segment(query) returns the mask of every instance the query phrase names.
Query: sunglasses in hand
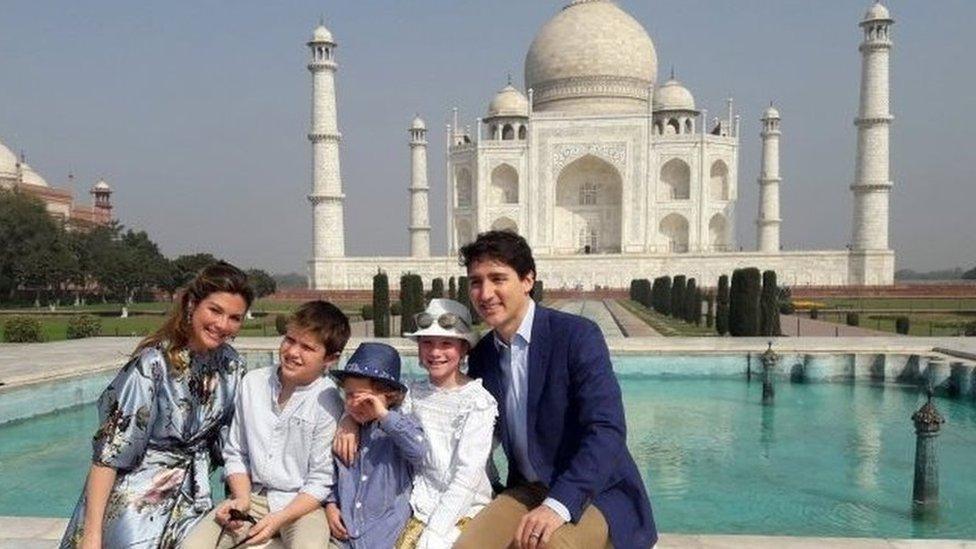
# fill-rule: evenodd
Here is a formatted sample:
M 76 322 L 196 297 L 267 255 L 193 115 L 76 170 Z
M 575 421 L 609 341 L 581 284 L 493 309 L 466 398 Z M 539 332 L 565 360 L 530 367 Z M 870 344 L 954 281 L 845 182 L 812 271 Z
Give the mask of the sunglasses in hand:
M 228 513 L 231 521 L 245 522 L 253 525 L 257 523 L 256 519 L 248 514 L 236 508 L 231 508 Z M 237 549 L 251 540 L 253 536 L 247 536 L 247 537 L 231 547 L 231 549 Z M 226 531 L 226 525 L 221 530 L 220 536 L 218 537 L 217 546 L 220 544 L 220 540 Z

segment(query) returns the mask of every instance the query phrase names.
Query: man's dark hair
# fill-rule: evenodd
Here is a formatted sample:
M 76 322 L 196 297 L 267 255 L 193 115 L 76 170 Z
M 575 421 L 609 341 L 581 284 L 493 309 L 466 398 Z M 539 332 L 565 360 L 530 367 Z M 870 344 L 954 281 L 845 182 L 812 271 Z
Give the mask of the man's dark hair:
M 536 275 L 536 269 L 531 249 L 526 240 L 515 232 L 504 230 L 493 230 L 479 234 L 476 240 L 462 247 L 459 252 L 459 263 L 466 268 L 479 261 L 492 260 L 506 265 L 515 270 L 520 279 L 525 279 L 530 273 Z

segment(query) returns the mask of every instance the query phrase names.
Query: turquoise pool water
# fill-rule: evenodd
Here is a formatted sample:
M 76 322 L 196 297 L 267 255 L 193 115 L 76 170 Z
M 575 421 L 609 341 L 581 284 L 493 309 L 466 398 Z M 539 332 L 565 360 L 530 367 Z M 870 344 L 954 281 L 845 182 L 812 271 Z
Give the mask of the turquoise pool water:
M 760 406 L 761 386 L 727 378 L 623 377 L 622 382 L 628 421 L 628 442 L 648 485 L 660 529 L 669 532 L 702 533 L 742 533 L 831 536 L 976 538 L 976 482 L 972 459 L 976 452 L 976 408 L 970 400 L 937 399 L 937 405 L 948 420 L 938 441 L 940 453 L 942 506 L 937 518 L 920 522 L 911 520 L 911 498 L 914 434 L 909 417 L 923 400 L 915 389 L 864 384 L 778 383 L 775 407 Z M 93 404 L 0 426 L 0 515 L 35 516 L 67 516 L 73 507 L 83 483 L 96 416 Z

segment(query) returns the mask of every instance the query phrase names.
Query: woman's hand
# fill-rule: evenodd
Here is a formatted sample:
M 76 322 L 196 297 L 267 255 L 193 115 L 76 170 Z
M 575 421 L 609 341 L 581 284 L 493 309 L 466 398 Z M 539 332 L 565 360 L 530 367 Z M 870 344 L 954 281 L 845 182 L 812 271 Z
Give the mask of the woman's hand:
M 263 543 L 269 540 L 284 526 L 287 521 L 281 512 L 274 512 L 266 515 L 257 522 L 248 532 L 248 545 L 255 545 Z
M 344 525 L 339 507 L 334 503 L 326 503 L 325 511 L 332 537 L 344 541 L 348 539 L 348 533 Z
M 217 508 L 215 514 L 215 519 L 217 523 L 230 529 L 236 531 L 247 525 L 245 522 L 238 520 L 233 520 L 231 516 L 231 510 L 233 509 L 245 514 L 249 511 L 250 503 L 249 498 L 236 498 L 223 501 Z
M 333 452 L 339 458 L 341 462 L 347 466 L 351 466 L 355 459 L 359 442 L 359 434 L 360 426 L 350 415 L 346 414 L 340 419 L 333 441 Z

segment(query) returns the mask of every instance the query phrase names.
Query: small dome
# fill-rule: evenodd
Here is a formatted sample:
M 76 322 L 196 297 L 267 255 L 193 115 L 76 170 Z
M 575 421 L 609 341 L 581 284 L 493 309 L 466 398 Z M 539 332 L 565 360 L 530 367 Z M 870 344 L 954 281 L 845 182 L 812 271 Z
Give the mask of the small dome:
M 92 188 L 92 191 L 111 191 L 111 187 L 109 185 L 104 179 L 100 179 Z
M 15 178 L 17 173 L 18 158 L 0 141 L 0 177 L 7 178 Z
M 643 111 L 646 107 L 649 87 L 656 81 L 657 58 L 653 42 L 641 23 L 609 0 L 575 0 L 542 26 L 536 35 L 527 53 L 524 66 L 526 88 L 534 90 L 534 109 L 541 111 L 571 111 L 589 113 Z
M 313 30 L 313 35 L 312 42 L 325 42 L 334 43 L 333 37 L 332 33 L 322 24 L 320 24 Z
M 26 184 L 43 187 L 49 187 L 48 183 L 26 163 L 21 163 L 22 175 L 22 182 Z
M 411 123 L 411 129 L 416 130 L 425 130 L 426 126 L 425 122 L 419 116 L 415 116 Z
M 863 21 L 888 20 L 892 19 L 891 18 L 889 10 L 879 1 L 878 1 L 869 8 L 865 14 Z
M 653 107 L 655 111 L 671 111 L 676 110 L 691 111 L 695 111 L 695 104 L 694 99 L 690 91 L 677 80 L 672 77 L 666 82 L 654 91 L 653 102 Z
M 524 117 L 528 115 L 528 100 L 520 91 L 510 84 L 509 84 L 497 93 L 490 103 L 488 110 L 488 117 L 505 116 L 519 116 Z
M 764 112 L 762 119 L 764 120 L 769 119 L 780 119 L 780 114 L 778 110 L 774 107 L 771 104 Z

